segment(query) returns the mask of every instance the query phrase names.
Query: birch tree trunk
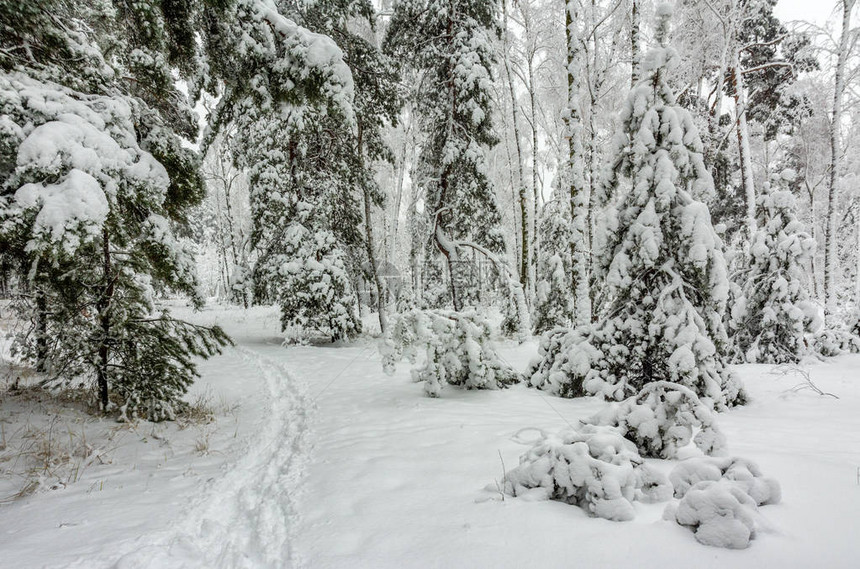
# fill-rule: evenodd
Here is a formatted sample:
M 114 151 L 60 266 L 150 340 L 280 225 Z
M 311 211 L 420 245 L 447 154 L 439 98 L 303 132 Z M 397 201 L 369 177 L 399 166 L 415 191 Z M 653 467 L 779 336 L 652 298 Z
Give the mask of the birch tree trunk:
M 510 62 L 509 58 L 510 46 L 508 42 L 508 22 L 507 1 L 503 0 L 502 4 L 503 12 L 504 53 L 502 53 L 511 100 L 512 115 L 516 154 L 516 180 L 518 192 L 520 212 L 519 281 L 524 290 L 528 290 L 530 270 L 532 259 L 532 245 L 533 239 L 531 231 L 532 226 L 528 204 L 528 195 L 523 178 L 523 160 L 519 128 L 519 112 Z
M 860 211 L 855 210 L 856 241 L 855 246 L 855 270 L 854 297 L 856 310 L 860 310 Z
M 828 183 L 828 198 L 826 222 L 825 247 L 824 287 L 825 303 L 825 321 L 831 325 L 836 311 L 836 292 L 837 254 L 836 247 L 837 217 L 835 212 L 837 199 L 837 184 L 839 180 L 839 171 L 841 160 L 841 147 L 839 137 L 839 133 L 842 114 L 842 102 L 844 87 L 844 79 L 848 48 L 850 29 L 850 14 L 856 0 L 842 0 L 843 15 L 841 36 L 838 50 L 834 89 L 833 110 L 829 132 L 830 138 L 831 159 Z
M 377 264 L 374 235 L 372 227 L 372 200 L 367 182 L 362 180 L 364 208 L 365 242 L 370 270 L 377 296 L 377 307 L 380 329 L 383 334 L 387 331 L 387 322 L 384 305 L 384 289 L 382 285 Z M 357 123 L 357 150 L 360 168 L 363 172 L 364 166 L 363 129 L 361 119 Z
M 538 127 L 535 78 L 534 69 L 534 60 L 535 54 L 533 50 L 529 55 L 527 68 L 528 78 L 528 86 L 530 102 L 530 107 L 532 139 L 532 178 L 531 185 L 532 189 L 533 209 L 531 213 L 529 222 L 531 226 L 530 235 L 535 236 L 535 222 L 537 218 L 538 196 L 539 192 L 538 171 Z M 534 283 L 530 277 L 525 288 L 527 296 L 531 298 L 535 297 Z M 529 270 L 531 275 L 533 257 L 532 251 L 534 247 L 534 239 L 531 240 L 529 250 Z
M 640 0 L 631 0 L 632 5 L 631 8 L 631 86 L 635 87 L 639 80 L 641 52 L 640 45 Z
M 564 115 L 566 130 L 565 134 L 568 144 L 568 177 L 572 235 L 570 244 L 571 262 L 571 283 L 574 300 L 574 319 L 577 326 L 588 324 L 591 319 L 591 303 L 589 291 L 589 270 L 588 263 L 589 255 L 586 239 L 588 212 L 585 183 L 583 174 L 582 123 L 579 101 L 582 50 L 577 28 L 580 16 L 579 0 L 566 0 L 566 45 L 568 101 Z
M 738 50 L 734 50 L 732 58 L 732 65 L 730 72 L 734 93 L 736 117 L 736 128 L 738 143 L 741 176 L 745 199 L 745 222 L 750 243 L 756 231 L 756 196 L 749 139 L 749 130 L 747 120 L 747 104 L 745 84 L 743 78 L 743 71 L 740 66 Z

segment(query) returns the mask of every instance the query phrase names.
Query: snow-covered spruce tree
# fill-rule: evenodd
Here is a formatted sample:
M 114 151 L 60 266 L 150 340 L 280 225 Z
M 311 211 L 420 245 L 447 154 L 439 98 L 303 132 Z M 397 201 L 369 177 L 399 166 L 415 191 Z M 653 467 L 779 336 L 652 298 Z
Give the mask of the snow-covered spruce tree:
M 360 331 L 355 295 L 345 263 L 345 245 L 360 243 L 358 204 L 353 189 L 345 177 L 345 153 L 338 152 L 342 138 L 327 140 L 318 135 L 325 128 L 324 117 L 315 117 L 300 128 L 292 125 L 289 117 L 260 118 L 243 125 L 237 138 L 243 148 L 242 163 L 250 168 L 250 196 L 253 225 L 252 242 L 259 255 L 254 269 L 255 301 L 280 305 L 282 329 L 286 330 L 294 328 L 323 334 L 335 339 L 353 336 Z M 302 112 L 303 121 L 316 113 L 306 110 Z
M 712 193 L 712 182 L 701 158 L 702 145 L 688 112 L 678 106 L 666 79 L 666 70 L 676 56 L 667 43 L 671 8 L 664 4 L 657 9 L 655 39 L 659 45 L 649 51 L 642 63 L 640 82 L 631 90 L 620 116 L 620 126 L 611 153 L 611 170 L 602 189 L 614 214 L 607 215 L 596 256 L 596 280 L 601 283 L 598 323 L 571 331 L 565 338 L 547 337 L 541 360 L 532 367 L 531 384 L 571 396 L 589 392 L 619 401 L 634 394 L 651 381 L 668 381 L 689 387 L 709 405 L 721 409 L 744 401 L 740 386 L 727 367 L 725 357 L 727 338 L 723 322 L 728 284 L 721 243 L 712 226 L 707 206 L 691 197 Z
M 429 241 L 446 258 L 451 302 L 456 311 L 469 302 L 464 272 L 469 270 L 467 257 L 458 242 L 473 242 L 497 254 L 504 250 L 504 240 L 500 230 L 501 217 L 487 173 L 484 148 L 497 142 L 492 130 L 491 101 L 493 54 L 490 38 L 499 32 L 497 3 L 493 0 L 402 0 L 396 4 L 389 24 L 384 49 L 394 58 L 422 73 L 422 78 L 414 94 L 417 112 L 421 117 L 423 138 L 419 170 L 425 173 L 426 212 L 431 230 Z
M 320 332 L 335 338 L 352 336 L 361 330 L 356 311 L 357 301 L 350 276 L 366 265 L 375 266 L 371 230 L 368 220 L 372 207 L 381 203 L 381 193 L 374 180 L 373 161 L 387 158 L 387 149 L 380 135 L 385 119 L 393 120 L 396 110 L 395 78 L 392 67 L 375 46 L 347 24 L 361 19 L 372 22 L 372 7 L 366 2 L 328 0 L 296 9 L 295 17 L 311 29 L 323 31 L 338 39 L 345 59 L 352 67 L 354 98 L 349 115 L 336 105 L 320 104 L 299 114 L 293 112 L 249 114 L 239 117 L 241 158 L 251 171 L 251 200 L 254 225 L 253 240 L 260 256 L 254 271 L 259 302 L 276 302 L 281 306 L 283 329 L 297 327 Z M 359 231 L 364 211 L 364 235 Z M 370 277 L 376 281 L 376 272 L 373 268 Z
M 567 199 L 559 199 L 553 198 L 544 205 L 541 211 L 539 233 L 541 246 L 538 252 L 536 271 L 536 295 L 533 313 L 533 333 L 540 334 L 559 326 L 570 326 L 573 322 L 574 307 L 569 274 L 571 269 L 570 254 L 571 235 L 569 203 Z
M 381 50 L 376 39 L 376 14 L 370 0 L 319 0 L 306 6 L 302 22 L 312 30 L 325 33 L 333 37 L 344 51 L 344 57 L 351 70 L 355 87 L 353 106 L 356 127 L 350 131 L 352 144 L 347 146 L 352 152 L 349 168 L 344 172 L 360 194 L 360 200 L 363 204 L 363 255 L 355 265 L 365 273 L 365 278 L 374 285 L 376 294 L 376 307 L 381 330 L 385 333 L 387 326 L 385 303 L 385 293 L 377 259 L 377 235 L 374 230 L 373 209 L 383 204 L 383 193 L 377 183 L 378 164 L 382 162 L 393 162 L 393 155 L 383 135 L 386 125 L 396 124 L 401 104 L 396 66 Z
M 807 290 L 805 273 L 810 256 L 814 254 L 815 242 L 805 231 L 796 214 L 795 198 L 788 190 L 767 186 L 758 199 L 758 228 L 749 247 L 747 270 L 739 274 L 745 301 L 733 306 L 730 327 L 733 332 L 732 340 L 737 359 L 742 361 L 777 364 L 797 362 L 808 350 L 805 336 L 809 330 L 811 320 L 808 316 L 811 307 Z

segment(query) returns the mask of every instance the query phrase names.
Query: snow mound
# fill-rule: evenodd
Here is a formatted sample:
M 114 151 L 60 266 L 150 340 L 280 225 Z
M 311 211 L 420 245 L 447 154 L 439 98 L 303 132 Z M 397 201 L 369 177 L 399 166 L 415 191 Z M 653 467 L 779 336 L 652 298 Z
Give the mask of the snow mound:
M 678 504 L 667 507 L 664 517 L 690 529 L 694 532 L 697 541 L 705 545 L 735 549 L 745 549 L 755 536 L 757 514 L 755 501 L 735 482 L 727 479 L 699 482 L 689 490 Z
M 519 466 L 506 473 L 503 490 L 508 495 L 533 499 L 554 499 L 578 506 L 594 516 L 615 521 L 631 521 L 635 515 L 632 502 L 637 499 L 651 502 L 668 498 L 671 491 L 668 479 L 659 472 L 644 464 L 635 447 L 614 428 L 587 425 L 577 430 L 571 429 L 555 434 L 541 433 L 531 449 L 521 457 Z
M 691 488 L 702 482 L 709 481 L 729 480 L 744 491 L 758 505 L 777 504 L 781 498 L 781 490 L 779 484 L 776 480 L 764 477 L 756 464 L 748 460 L 736 457 L 702 457 L 688 459 L 677 465 L 669 475 L 674 491 L 675 497 L 683 498 Z
M 669 478 L 674 488 L 675 496 L 681 498 L 679 504 L 667 506 L 664 519 L 672 520 L 694 531 L 697 540 L 706 545 L 736 549 L 746 548 L 755 536 L 758 519 L 758 506 L 778 503 L 781 498 L 780 486 L 775 480 L 763 477 L 758 467 L 750 461 L 735 457 L 716 458 L 705 457 L 685 460 L 670 473 Z
M 671 382 L 661 381 L 648 384 L 636 395 L 618 403 L 611 404 L 604 410 L 587 420 L 588 424 L 617 427 L 620 433 L 635 444 L 642 456 L 668 459 L 677 457 L 678 450 L 688 445 L 692 440 L 701 451 L 708 455 L 720 452 L 725 445 L 725 438 L 718 428 L 711 410 L 705 406 L 691 389 Z M 693 435 L 694 429 L 698 429 L 697 434 Z

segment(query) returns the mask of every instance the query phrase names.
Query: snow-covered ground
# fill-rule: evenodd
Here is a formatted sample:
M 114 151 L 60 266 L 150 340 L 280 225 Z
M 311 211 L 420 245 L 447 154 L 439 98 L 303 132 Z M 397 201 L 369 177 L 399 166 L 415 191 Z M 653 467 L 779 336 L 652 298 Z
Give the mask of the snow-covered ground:
M 427 399 L 403 363 L 394 376 L 383 375 L 375 341 L 366 338 L 350 345 L 282 347 L 275 310 L 217 308 L 191 316 L 198 322 L 220 322 L 238 343 L 222 356 L 200 364 L 202 376 L 190 398 L 207 402 L 215 422 L 121 424 L 95 418 L 28 394 L 3 394 L 0 412 L 7 447 L 0 451 L 0 567 L 159 567 L 456 568 L 603 567 L 857 567 L 860 561 L 857 523 L 860 499 L 860 356 L 847 356 L 808 366 L 813 382 L 840 398 L 822 397 L 809 390 L 790 391 L 803 380 L 800 376 L 773 374 L 770 366 L 738 367 L 753 401 L 718 417 L 732 453 L 750 459 L 782 484 L 783 502 L 761 508 L 765 528 L 745 551 L 722 550 L 698 544 L 690 531 L 662 519 L 663 504 L 636 504 L 637 518 L 629 523 L 590 518 L 582 510 L 565 504 L 514 499 L 490 490 L 526 449 L 510 439 L 524 427 L 560 430 L 594 413 L 605 404 L 595 399 L 563 400 L 520 386 L 504 391 L 462 391 L 447 387 L 439 399 Z M 68 458 L 39 474 L 45 440 L 63 439 Z M 504 345 L 499 353 L 521 368 L 535 352 L 535 343 Z M 12 500 L 24 487 L 23 472 L 44 485 L 33 494 Z M 659 468 L 670 470 L 673 462 L 653 461 Z

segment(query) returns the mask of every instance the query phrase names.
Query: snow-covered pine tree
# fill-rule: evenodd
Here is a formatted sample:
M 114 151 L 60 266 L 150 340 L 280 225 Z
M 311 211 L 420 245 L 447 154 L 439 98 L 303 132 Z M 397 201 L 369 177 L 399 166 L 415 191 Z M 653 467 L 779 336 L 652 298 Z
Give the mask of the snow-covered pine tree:
M 536 271 L 536 295 L 532 318 L 534 334 L 539 334 L 560 326 L 570 326 L 574 321 L 574 310 L 570 279 L 571 262 L 570 255 L 571 234 L 569 201 L 565 198 L 559 199 L 555 197 L 545 203 L 541 211 L 539 229 L 540 248 L 538 252 Z
M 111 390 L 127 413 L 158 419 L 171 417 L 196 372 L 193 357 L 212 355 L 229 340 L 219 328 L 202 328 L 175 319 L 155 307 L 155 292 L 167 289 L 188 293 L 199 304 L 192 256 L 173 233 L 185 225 L 188 208 L 200 202 L 203 190 L 197 157 L 180 138 L 196 139 L 198 126 L 189 98 L 178 88 L 177 76 L 190 85 L 193 98 L 204 88 L 221 97 L 208 140 L 217 135 L 219 127 L 249 108 L 273 109 L 289 103 L 296 112 L 311 98 L 328 100 L 349 115 L 353 81 L 338 49 L 328 37 L 314 34 L 283 17 L 272 0 L 229 0 L 225 2 L 86 2 L 82 0 L 38 0 L 0 3 L 0 181 L 0 257 L 18 273 L 24 315 L 32 319 L 34 332 L 20 343 L 24 355 L 57 380 L 94 379 L 102 408 L 108 408 Z
M 0 206 L 0 239 L 7 253 L 16 256 L 28 289 L 39 301 L 22 305 L 38 331 L 34 338 L 22 337 L 19 346 L 23 356 L 40 364 L 46 357 L 49 364 L 40 366 L 59 382 L 95 378 L 101 406 L 108 409 L 110 389 L 126 412 L 158 420 L 172 417 L 195 373 L 194 355 L 212 356 L 229 340 L 219 328 L 202 328 L 176 319 L 154 305 L 155 287 L 185 292 L 199 305 L 192 253 L 173 235 L 169 205 L 171 178 L 162 164 L 138 144 L 135 134 L 135 99 L 86 95 L 15 72 L 0 77 L 0 106 L 9 123 L 17 126 L 16 168 L 5 181 Z
M 712 193 L 712 180 L 702 161 L 702 145 L 688 112 L 679 106 L 666 80 L 666 70 L 676 57 L 668 42 L 671 7 L 664 3 L 657 8 L 655 38 L 658 46 L 651 49 L 642 61 L 641 81 L 632 89 L 623 107 L 610 158 L 612 169 L 603 191 L 616 214 L 606 216 L 595 267 L 601 287 L 598 323 L 571 331 L 566 338 L 550 335 L 531 376 L 532 384 L 569 395 L 592 393 L 619 400 L 637 393 L 644 385 L 656 381 L 668 381 L 688 387 L 714 407 L 724 408 L 744 401 L 741 387 L 728 369 L 725 354 L 727 338 L 723 322 L 728 285 L 721 241 L 714 231 L 706 205 L 692 197 Z
M 395 4 L 384 46 L 395 60 L 404 62 L 423 74 L 414 96 L 422 119 L 423 138 L 419 169 L 426 174 L 426 214 L 430 219 L 430 240 L 447 260 L 451 302 L 458 311 L 469 301 L 463 271 L 468 269 L 468 258 L 458 241 L 471 241 L 497 254 L 505 249 L 500 226 L 501 218 L 493 190 L 488 179 L 484 148 L 497 142 L 492 130 L 491 101 L 493 54 L 490 37 L 499 33 L 497 1 L 493 0 L 403 0 Z
M 795 198 L 788 190 L 780 187 L 780 179 L 776 177 L 758 198 L 758 229 L 749 247 L 748 270 L 740 274 L 745 301 L 733 307 L 730 328 L 734 329 L 732 339 L 737 358 L 743 361 L 776 364 L 797 362 L 808 350 L 805 336 L 811 322 L 809 297 L 806 286 L 806 268 L 815 248 L 815 242 L 805 231 L 796 214 Z

